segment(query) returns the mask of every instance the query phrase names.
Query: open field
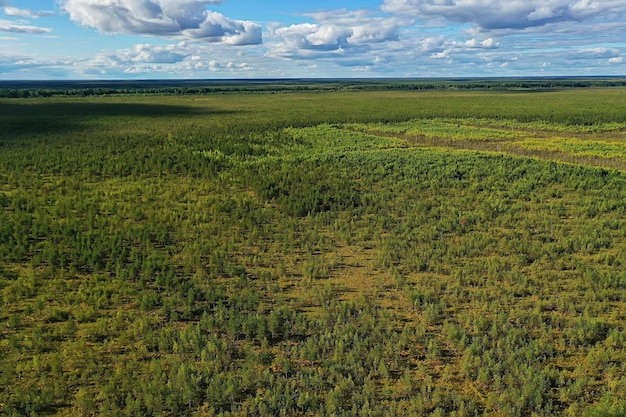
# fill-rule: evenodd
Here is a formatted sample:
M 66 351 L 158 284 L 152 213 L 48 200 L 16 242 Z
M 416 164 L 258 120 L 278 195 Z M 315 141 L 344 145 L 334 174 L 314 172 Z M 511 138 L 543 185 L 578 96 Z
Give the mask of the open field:
M 625 88 L 525 92 L 451 91 L 349 91 L 267 94 L 0 99 L 0 415 L 120 416 L 617 416 L 626 413 L 626 94 Z

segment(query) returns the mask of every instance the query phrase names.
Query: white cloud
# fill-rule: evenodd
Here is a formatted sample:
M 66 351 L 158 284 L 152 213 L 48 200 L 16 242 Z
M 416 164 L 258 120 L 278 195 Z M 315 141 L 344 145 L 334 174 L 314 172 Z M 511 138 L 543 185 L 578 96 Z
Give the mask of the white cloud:
M 535 8 L 535 10 L 529 13 L 527 17 L 529 21 L 537 21 L 549 19 L 554 18 L 558 16 L 557 12 L 551 8 L 546 6 L 542 6 Z
M 19 33 L 30 34 L 34 34 L 51 33 L 52 29 L 23 24 L 7 20 L 0 19 L 0 32 Z
M 493 49 L 498 48 L 499 44 L 492 39 L 494 38 L 490 38 L 480 41 L 474 38 L 473 39 L 467 40 L 464 44 L 465 47 L 475 49 Z
M 412 24 L 412 20 L 396 17 L 381 17 L 372 15 L 371 12 L 364 10 L 357 10 L 351 11 L 344 9 L 335 10 L 308 14 L 307 15 L 324 26 L 342 28 L 351 33 L 348 41 L 355 44 L 364 43 L 372 43 L 392 41 L 399 39 L 399 28 Z
M 380 17 L 363 10 L 349 11 L 344 9 L 313 13 L 303 15 L 314 20 L 314 23 L 303 23 L 287 26 L 269 25 L 269 36 L 275 40 L 267 43 L 268 51 L 266 56 L 296 59 L 318 59 L 323 58 L 336 59 L 337 65 L 349 65 L 354 64 L 365 69 L 376 57 L 365 57 L 372 49 L 374 45 L 392 42 L 399 40 L 399 31 L 403 25 L 411 24 L 409 20 L 392 17 Z
M 626 3 L 622 0 L 511 0 L 507 1 L 497 0 L 385 0 L 382 9 L 387 12 L 423 18 L 434 17 L 441 17 L 450 21 L 476 24 L 485 29 L 522 29 L 535 26 L 542 26 L 550 23 L 566 21 L 581 21 L 603 15 L 623 14 L 626 10 Z
M 124 51 L 122 55 L 125 62 L 131 62 L 168 64 L 180 62 L 188 55 L 185 52 L 177 51 L 177 46 L 161 47 L 144 44 L 137 44 L 134 48 Z
M 261 26 L 251 21 L 232 20 L 216 12 L 208 11 L 206 7 L 210 4 L 219 5 L 223 0 L 63 0 L 64 10 L 69 13 L 71 19 L 79 24 L 95 28 L 102 32 L 161 36 L 177 38 L 193 39 L 237 45 L 262 43 Z
M 118 69 L 123 68 L 127 71 L 135 72 L 135 68 L 153 65 L 165 66 L 182 62 L 191 54 L 186 48 L 186 44 L 183 42 L 178 44 L 163 46 L 156 46 L 148 44 L 138 44 L 131 48 L 116 51 L 102 52 L 96 55 L 95 59 L 87 64 L 91 66 L 104 68 L 109 67 Z
M 60 77 L 67 74 L 68 62 L 55 59 L 47 59 L 25 55 L 9 54 L 4 54 L 0 53 L 0 74 L 4 74 L 8 75 L 8 79 L 43 79 L 55 76 Z
M 287 48 L 321 50 L 336 50 L 347 44 L 347 39 L 351 34 L 348 30 L 342 29 L 332 26 L 325 26 L 318 24 L 304 23 L 276 29 L 273 35 L 281 39 L 283 46 Z
M 130 74 L 134 77 L 153 77 L 158 73 L 158 77 L 171 78 L 182 78 L 225 77 L 230 78 L 251 77 L 259 64 L 256 55 L 262 55 L 253 52 L 240 54 L 232 48 L 223 48 L 214 44 L 185 41 L 167 45 L 137 44 L 130 48 L 101 52 L 92 59 L 77 62 L 72 71 L 82 77 L 120 78 Z
M 38 33 L 49 38 L 51 29 L 34 25 L 32 20 L 45 13 L 11 7 L 8 1 L 0 0 L 0 12 L 14 16 L 0 21 L 0 35 L 5 35 L 0 50 L 10 55 L 18 49 L 26 55 L 19 59 L 2 59 L 1 72 L 5 78 L 122 78 L 127 77 L 170 78 L 307 77 L 350 77 L 367 71 L 371 76 L 424 77 L 624 74 L 626 1 L 615 0 L 381 0 L 382 9 L 334 10 L 300 13 L 291 21 L 265 24 L 265 29 L 255 22 L 233 19 L 217 12 L 222 0 L 55 0 L 75 22 L 107 33 L 160 36 L 173 42 L 168 46 L 158 41 L 136 45 L 132 37 L 115 36 L 116 47 L 108 36 L 67 40 L 67 45 L 79 45 L 75 50 L 60 51 L 65 39 L 42 51 L 42 42 L 29 46 L 22 33 Z M 87 53 L 89 58 L 55 58 L 64 55 L 70 57 Z M 280 6 L 267 4 L 268 11 L 279 12 Z M 242 48 L 223 47 L 230 45 L 249 45 Z M 89 42 L 92 51 L 83 52 Z
M 445 59 L 449 58 L 450 50 L 443 50 L 445 51 L 438 52 L 434 52 L 431 54 L 431 58 L 438 59 Z
M 614 48 L 610 48 L 598 47 L 599 48 L 594 48 L 576 51 L 568 54 L 567 59 L 574 60 L 586 60 L 607 59 L 611 59 L 619 57 L 619 50 Z
M 55 14 L 54 12 L 44 11 L 40 12 L 36 12 L 29 9 L 20 9 L 9 6 L 5 6 L 4 9 L 4 13 L 9 16 L 14 16 L 32 18 L 36 18 L 44 16 L 54 16 Z M 2 6 L 2 3 L 0 3 L 0 6 Z

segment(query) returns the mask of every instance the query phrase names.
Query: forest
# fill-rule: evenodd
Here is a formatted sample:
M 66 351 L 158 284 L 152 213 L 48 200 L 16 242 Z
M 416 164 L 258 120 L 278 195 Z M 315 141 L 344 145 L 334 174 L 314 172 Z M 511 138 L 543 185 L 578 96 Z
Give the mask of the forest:
M 0 98 L 63 97 L 77 97 L 123 95 L 192 95 L 252 93 L 263 94 L 311 92 L 362 91 L 443 91 L 447 90 L 542 91 L 553 89 L 576 88 L 626 87 L 626 77 L 592 77 L 581 77 L 480 78 L 458 78 L 454 79 L 438 78 L 382 78 L 308 79 L 260 79 L 204 80 L 200 79 L 178 80 L 92 80 L 6 81 L 0 80 Z
M 0 100 L 0 415 L 10 416 L 445 416 L 461 417 L 622 416 L 626 414 L 626 94 L 623 86 L 584 85 L 537 88 L 332 89 L 222 92 L 79 94 L 8 94 Z

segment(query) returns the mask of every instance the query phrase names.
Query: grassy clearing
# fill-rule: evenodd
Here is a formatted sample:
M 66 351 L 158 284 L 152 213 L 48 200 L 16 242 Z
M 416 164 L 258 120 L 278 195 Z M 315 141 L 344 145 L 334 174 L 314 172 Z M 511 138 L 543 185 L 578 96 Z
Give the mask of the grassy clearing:
M 395 123 L 355 124 L 341 125 L 346 130 L 364 132 L 379 136 L 400 138 L 415 146 L 425 146 L 500 152 L 580 164 L 623 169 L 626 165 L 626 125 L 614 122 L 597 124 L 567 125 L 543 121 L 521 123 L 514 120 L 510 121 L 495 119 L 440 119 L 419 119 Z

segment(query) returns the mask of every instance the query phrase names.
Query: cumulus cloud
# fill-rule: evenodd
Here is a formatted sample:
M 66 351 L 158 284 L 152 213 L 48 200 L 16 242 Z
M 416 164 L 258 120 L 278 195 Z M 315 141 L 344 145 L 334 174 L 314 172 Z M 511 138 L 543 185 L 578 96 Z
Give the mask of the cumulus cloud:
M 385 0 L 382 9 L 388 12 L 425 18 L 435 16 L 456 22 L 477 24 L 484 29 L 522 29 L 556 22 L 573 21 L 581 21 L 599 16 L 626 12 L 626 4 L 621 0 L 513 0 L 509 1 L 493 0 Z
M 211 72 L 229 72 L 227 73 L 252 71 L 254 68 L 246 62 L 237 63 L 230 61 L 225 62 L 221 62 L 213 60 L 206 62 L 202 60 L 198 59 L 193 67 L 196 69 L 202 69 L 207 70 Z
M 370 12 L 363 10 L 359 10 L 349 11 L 345 9 L 335 10 L 308 14 L 307 15 L 325 27 L 344 28 L 350 33 L 348 40 L 352 44 L 385 42 L 390 41 L 397 40 L 399 36 L 398 32 L 401 27 L 411 24 L 412 20 L 395 17 L 385 17 L 373 16 Z
M 23 24 L 7 20 L 0 19 L 0 32 L 18 33 L 29 34 L 36 34 L 49 33 L 53 30 L 47 28 Z
M 92 58 L 79 61 L 68 71 L 81 77 L 114 78 L 122 78 L 126 76 L 139 77 L 153 77 L 157 74 L 164 78 L 182 78 L 225 77 L 229 78 L 246 77 L 251 77 L 261 64 L 259 61 L 260 53 L 256 53 L 253 48 L 248 50 L 244 53 L 233 48 L 222 48 L 214 44 L 184 41 L 167 45 L 138 44 L 126 49 L 103 51 Z
M 406 19 L 374 16 L 364 10 L 350 11 L 343 9 L 314 13 L 303 15 L 311 18 L 316 23 L 303 23 L 286 26 L 272 27 L 269 34 L 278 41 L 269 44 L 268 56 L 310 59 L 328 57 L 346 57 L 345 62 L 350 62 L 352 55 L 369 51 L 371 45 L 398 40 L 400 28 L 404 25 L 408 24 Z M 368 63 L 372 58 L 367 58 Z
M 165 73 L 174 66 L 182 64 L 191 55 L 184 42 L 176 44 L 161 46 L 146 44 L 138 44 L 130 48 L 110 51 L 103 51 L 97 54 L 93 59 L 78 61 L 75 65 L 74 71 L 90 76 L 94 75 L 108 77 L 110 76 L 119 77 L 125 74 L 158 73 Z
M 165 46 L 157 46 L 146 44 L 138 44 L 131 48 L 110 52 L 104 52 L 97 55 L 95 62 L 101 65 L 122 66 L 132 66 L 138 64 L 172 64 L 181 62 L 190 54 L 185 49 L 185 43 Z
M 467 40 L 464 44 L 465 47 L 473 49 L 494 49 L 498 48 L 499 44 L 492 39 L 494 38 L 490 38 L 480 41 L 474 38 L 473 39 Z
M 349 30 L 339 28 L 332 26 L 326 26 L 318 24 L 305 23 L 303 24 L 297 24 L 276 29 L 273 34 L 282 40 L 283 46 L 289 49 L 332 50 L 336 50 L 347 45 L 347 40 L 351 33 Z
M 208 4 L 219 5 L 223 0 L 63 0 L 63 7 L 72 20 L 82 25 L 92 27 L 106 33 L 119 33 L 162 36 L 189 39 L 193 39 L 237 45 L 258 44 L 262 42 L 261 25 L 248 21 L 232 20 L 221 14 L 206 9 Z
M 156 47 L 145 44 L 140 44 L 125 52 L 125 61 L 135 62 L 158 63 L 164 64 L 180 62 L 188 55 L 181 51 L 177 51 L 177 47 Z
M 21 59 L 0 59 L 6 78 L 38 78 L 42 77 L 75 78 L 92 77 L 123 78 L 132 73 L 134 77 L 193 78 L 282 77 L 346 77 L 353 72 L 369 72 L 374 76 L 442 77 L 451 76 L 477 76 L 624 74 L 626 1 L 621 0 L 410 0 L 381 0 L 381 9 L 333 10 L 301 13 L 292 21 L 266 24 L 263 35 L 261 25 L 250 21 L 234 20 L 218 12 L 218 7 L 224 0 L 55 0 L 73 21 L 106 33 L 160 36 L 172 41 L 170 45 L 157 42 L 112 50 L 105 44 L 92 44 L 95 50 L 110 49 L 81 59 L 67 58 L 65 62 L 52 62 L 39 54 Z M 36 26 L 34 19 L 46 13 L 12 7 L 11 0 L 0 0 L 0 16 L 8 14 L 7 20 L 0 19 L 0 32 L 9 50 L 16 49 L 9 41 L 19 40 L 24 44 L 22 33 L 48 33 L 50 29 Z M 244 48 L 226 48 L 222 45 L 258 44 Z M 61 54 L 51 50 L 55 57 Z
M 554 75 L 572 74 L 581 75 L 597 73 L 608 74 L 622 74 L 619 69 L 624 65 L 616 60 L 623 55 L 622 39 L 626 38 L 626 28 L 623 23 L 625 15 L 626 2 L 608 11 L 606 2 L 601 5 L 589 2 L 591 12 L 585 14 L 578 8 L 578 16 L 585 19 L 572 24 L 571 20 L 558 20 L 554 0 L 547 0 L 539 4 L 534 0 L 502 2 L 491 0 L 480 0 L 481 7 L 476 6 L 476 10 L 467 9 L 472 2 L 468 0 L 444 1 L 432 1 L 428 4 L 447 10 L 438 14 L 422 8 L 428 2 L 419 0 L 409 1 L 386 0 L 385 11 L 390 12 L 389 7 L 393 4 L 395 12 L 415 18 L 415 25 L 402 30 L 400 43 L 405 45 L 405 50 L 394 54 L 393 59 L 397 67 L 399 62 L 413 62 L 413 67 L 420 70 L 417 75 L 429 74 L 474 75 L 478 74 L 509 75 L 549 74 Z M 487 15 L 493 12 L 496 17 L 503 14 L 498 7 L 505 8 L 509 4 L 523 10 L 529 4 L 534 14 L 519 13 L 524 24 L 499 25 L 501 29 L 487 28 L 479 24 L 486 21 L 479 14 Z M 435 31 L 441 33 L 441 37 L 421 38 Z M 460 17 L 459 11 L 465 11 L 464 19 Z M 612 49 L 607 51 L 598 48 Z M 554 19 L 549 22 L 544 19 Z M 414 44 L 414 50 L 409 49 Z

